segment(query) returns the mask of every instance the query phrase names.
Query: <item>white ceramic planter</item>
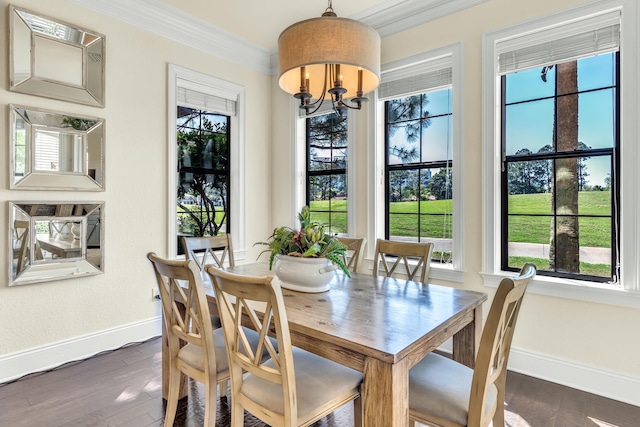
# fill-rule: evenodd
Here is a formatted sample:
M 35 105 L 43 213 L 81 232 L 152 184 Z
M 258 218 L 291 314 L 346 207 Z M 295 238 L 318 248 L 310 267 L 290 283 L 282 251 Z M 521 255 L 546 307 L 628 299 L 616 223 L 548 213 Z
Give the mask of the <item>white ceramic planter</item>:
M 281 282 L 281 287 L 296 291 L 313 293 L 320 292 L 324 292 L 330 290 L 330 282 L 334 276 L 335 266 L 331 261 L 325 258 L 311 258 L 297 257 L 285 255 L 276 255 L 273 268 L 274 272 Z

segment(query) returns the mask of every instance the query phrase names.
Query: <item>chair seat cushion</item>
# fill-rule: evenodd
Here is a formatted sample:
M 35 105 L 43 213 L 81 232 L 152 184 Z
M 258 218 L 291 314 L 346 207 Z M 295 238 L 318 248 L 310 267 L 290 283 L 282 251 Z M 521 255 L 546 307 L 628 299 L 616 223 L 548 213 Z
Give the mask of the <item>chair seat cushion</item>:
M 229 367 L 224 334 L 222 328 L 213 330 L 214 344 L 214 348 L 216 360 L 216 366 L 218 375 L 228 373 Z M 204 371 L 203 351 L 201 347 L 193 344 L 187 344 L 179 350 L 178 356 L 183 362 L 199 370 Z M 248 340 L 251 344 L 252 348 L 256 347 L 259 340 L 259 336 L 257 332 L 250 329 L 244 328 Z
M 303 418 L 313 410 L 339 396 L 359 387 L 363 378 L 362 373 L 301 349 L 294 347 L 293 352 L 297 401 L 298 418 Z M 260 405 L 281 414 L 284 412 L 282 386 L 272 383 L 250 374 L 246 374 L 241 391 L 247 397 Z M 274 367 L 274 362 L 270 359 L 265 362 L 266 366 Z
M 446 357 L 431 353 L 411 369 L 409 373 L 409 404 L 410 410 L 426 414 L 432 414 L 438 417 L 453 421 L 462 425 L 467 425 L 468 412 L 473 370 Z M 486 403 L 486 409 L 490 408 L 497 399 L 497 390 L 493 383 L 489 388 Z

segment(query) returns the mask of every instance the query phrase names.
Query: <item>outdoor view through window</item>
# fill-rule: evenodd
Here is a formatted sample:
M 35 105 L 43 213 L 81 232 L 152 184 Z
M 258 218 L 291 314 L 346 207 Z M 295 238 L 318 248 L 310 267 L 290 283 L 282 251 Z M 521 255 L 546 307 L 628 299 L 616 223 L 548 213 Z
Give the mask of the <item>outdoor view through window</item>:
M 452 248 L 452 165 L 452 90 L 450 86 L 420 94 L 393 99 L 385 102 L 386 112 L 386 211 L 385 234 L 387 239 L 394 240 L 434 243 L 433 261 L 451 262 Z
M 334 112 L 306 119 L 307 129 L 307 203 L 310 208 L 312 221 L 325 225 L 327 231 L 333 234 L 347 235 L 347 212 L 348 208 L 347 175 L 348 148 L 347 115 L 339 115 Z
M 618 239 L 618 176 L 619 124 L 618 75 L 619 53 L 613 52 L 502 75 L 502 234 L 501 268 L 516 271 L 526 261 L 534 262 L 540 274 L 603 282 L 615 280 Z
M 230 168 L 229 143 L 229 116 L 178 106 L 177 115 L 178 184 L 177 189 L 177 220 L 178 240 L 183 236 L 212 236 L 229 232 L 229 172 Z M 180 243 L 178 243 L 178 255 L 183 253 Z

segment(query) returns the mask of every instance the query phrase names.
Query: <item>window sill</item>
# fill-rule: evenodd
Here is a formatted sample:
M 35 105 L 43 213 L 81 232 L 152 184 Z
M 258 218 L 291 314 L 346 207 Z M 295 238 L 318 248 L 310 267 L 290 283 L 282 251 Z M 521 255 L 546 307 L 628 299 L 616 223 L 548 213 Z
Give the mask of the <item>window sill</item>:
M 432 279 L 461 283 L 464 281 L 464 276 L 465 272 L 461 270 L 454 270 L 451 264 L 444 265 L 437 263 L 431 263 L 429 278 Z M 373 268 L 373 259 L 366 259 L 364 261 L 368 267 L 368 271 L 372 274 Z M 407 275 L 402 273 L 402 269 L 398 273 L 394 273 L 394 275 L 400 277 L 405 278 Z
M 591 302 L 636 308 L 640 308 L 640 292 L 615 288 L 600 283 L 588 282 L 583 283 L 556 278 L 542 276 L 538 276 L 528 285 L 527 292 L 537 294 Z M 497 288 L 502 279 L 511 275 L 504 272 L 501 274 L 482 274 L 484 281 L 484 286 L 492 288 Z

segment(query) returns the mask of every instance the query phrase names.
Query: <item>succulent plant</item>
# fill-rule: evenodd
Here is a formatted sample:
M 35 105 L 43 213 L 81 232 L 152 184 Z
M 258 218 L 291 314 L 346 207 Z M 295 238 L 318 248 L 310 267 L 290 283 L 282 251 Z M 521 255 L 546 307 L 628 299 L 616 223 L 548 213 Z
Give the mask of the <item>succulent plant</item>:
M 308 206 L 304 206 L 298 214 L 298 219 L 300 223 L 300 229 L 298 230 L 287 227 L 279 227 L 275 228 L 268 241 L 255 243 L 255 245 L 264 245 L 270 247 L 261 253 L 270 252 L 269 267 L 271 270 L 276 255 L 280 254 L 285 255 L 301 257 L 327 258 L 335 264 L 349 277 L 351 277 L 348 269 L 344 262 L 344 257 L 347 251 L 346 246 L 325 232 L 324 226 L 311 220 L 311 214 Z

